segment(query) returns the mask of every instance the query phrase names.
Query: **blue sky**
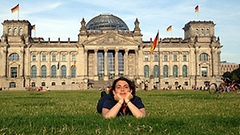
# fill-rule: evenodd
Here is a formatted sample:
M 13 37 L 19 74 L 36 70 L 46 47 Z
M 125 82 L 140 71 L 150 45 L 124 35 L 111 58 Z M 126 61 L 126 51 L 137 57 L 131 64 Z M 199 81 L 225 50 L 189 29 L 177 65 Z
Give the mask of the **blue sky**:
M 158 30 L 159 30 L 161 38 L 170 37 L 179 37 L 184 38 L 184 33 L 182 29 L 187 22 L 195 20 L 201 20 L 212 21 L 216 24 L 215 29 L 215 33 L 216 37 L 220 37 L 220 41 L 223 46 L 221 50 L 221 61 L 226 61 L 232 63 L 240 63 L 240 57 L 239 53 L 240 49 L 240 24 L 240 0 L 160 0 L 136 0 L 138 1 L 130 0 L 43 0 L 39 1 L 27 0 L 0 0 L 0 21 L 18 19 L 18 12 L 11 13 L 11 8 L 20 3 L 19 20 L 29 20 L 32 25 L 36 24 L 36 31 L 32 34 L 33 36 L 42 37 L 46 40 L 50 37 L 51 41 L 56 41 L 60 37 L 62 41 L 66 41 L 69 37 L 73 41 L 77 41 L 77 37 L 80 27 L 80 21 L 84 18 L 86 22 L 102 13 L 109 13 L 119 17 L 127 24 L 130 30 L 134 30 L 134 22 L 137 17 L 140 22 L 140 27 L 142 31 L 144 41 L 149 41 L 150 38 L 154 38 Z M 172 32 L 166 32 L 166 28 L 172 24 Z M 199 5 L 199 13 L 195 13 L 194 9 L 196 5 Z M 0 33 L 2 36 L 2 24 L 0 27 Z

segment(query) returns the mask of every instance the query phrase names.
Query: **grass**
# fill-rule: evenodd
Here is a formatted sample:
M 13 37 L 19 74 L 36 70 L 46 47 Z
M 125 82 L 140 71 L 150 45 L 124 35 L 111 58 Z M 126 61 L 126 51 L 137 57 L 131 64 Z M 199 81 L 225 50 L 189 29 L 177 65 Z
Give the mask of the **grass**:
M 181 91 L 164 91 L 160 90 L 152 91 L 138 91 L 137 94 L 143 101 L 147 110 L 147 118 L 137 119 L 131 116 L 119 117 L 111 119 L 104 119 L 101 115 L 96 112 L 96 105 L 101 92 L 92 90 L 90 91 L 61 91 L 41 92 L 31 91 L 33 92 L 19 91 L 0 91 L 0 134 L 85 134 L 115 134 L 113 135 L 125 134 L 129 135 L 134 134 L 205 134 L 217 135 L 222 134 L 240 134 L 240 95 L 235 93 L 227 93 L 211 95 L 207 92 L 189 90 Z

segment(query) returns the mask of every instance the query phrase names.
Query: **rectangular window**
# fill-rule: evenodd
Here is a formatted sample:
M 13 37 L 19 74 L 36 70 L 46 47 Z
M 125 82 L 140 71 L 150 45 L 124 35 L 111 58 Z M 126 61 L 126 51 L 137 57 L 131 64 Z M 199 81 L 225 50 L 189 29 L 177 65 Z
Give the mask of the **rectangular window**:
M 52 61 L 56 61 L 56 55 L 53 54 L 52 57 Z
M 62 61 L 66 61 L 66 55 L 62 55 Z
M 207 77 L 207 67 L 203 67 L 201 68 L 202 76 L 203 77 Z
M 164 61 L 168 61 L 168 56 L 166 55 L 164 55 Z
M 36 61 L 36 55 L 33 55 L 32 57 L 32 61 Z
M 183 55 L 183 61 L 187 61 L 187 56 L 185 55 Z
M 148 56 L 145 56 L 144 59 L 144 61 L 148 61 Z
M 76 59 L 76 55 L 74 53 L 72 56 L 72 61 L 75 61 Z
M 154 61 L 159 61 L 158 55 L 154 55 Z
M 42 55 L 42 61 L 46 61 L 46 55 Z
M 11 78 L 17 78 L 17 67 L 11 67 Z
M 177 61 L 177 55 L 174 55 L 173 57 L 173 61 Z

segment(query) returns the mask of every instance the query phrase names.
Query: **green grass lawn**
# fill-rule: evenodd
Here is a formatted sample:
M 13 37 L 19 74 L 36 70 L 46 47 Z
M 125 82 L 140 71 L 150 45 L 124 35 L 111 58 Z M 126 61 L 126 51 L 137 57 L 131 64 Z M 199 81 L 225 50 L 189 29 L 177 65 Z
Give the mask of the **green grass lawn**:
M 195 134 L 209 134 L 213 135 L 226 134 L 240 134 L 240 94 L 232 93 L 227 93 L 211 95 L 207 92 L 190 90 L 170 91 L 157 90 L 153 91 L 138 91 L 137 95 L 143 99 L 147 112 L 147 118 L 137 119 L 131 116 L 119 117 L 111 119 L 104 119 L 101 115 L 96 112 L 96 105 L 100 95 L 100 91 L 89 90 L 91 91 L 53 91 L 49 92 L 25 91 L 0 91 L 0 134 L 76 134 L 115 134 L 113 135 L 125 134 L 129 135 L 134 134 Z

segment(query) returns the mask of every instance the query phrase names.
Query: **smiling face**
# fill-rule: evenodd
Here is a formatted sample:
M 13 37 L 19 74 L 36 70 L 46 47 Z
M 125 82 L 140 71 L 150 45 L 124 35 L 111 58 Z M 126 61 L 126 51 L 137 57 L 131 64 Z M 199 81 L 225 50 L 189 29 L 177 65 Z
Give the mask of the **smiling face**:
M 125 98 L 127 93 L 128 92 L 132 93 L 132 89 L 131 91 L 129 84 L 125 81 L 123 80 L 119 80 L 116 84 L 115 91 L 115 93 L 120 95 L 121 97 Z

